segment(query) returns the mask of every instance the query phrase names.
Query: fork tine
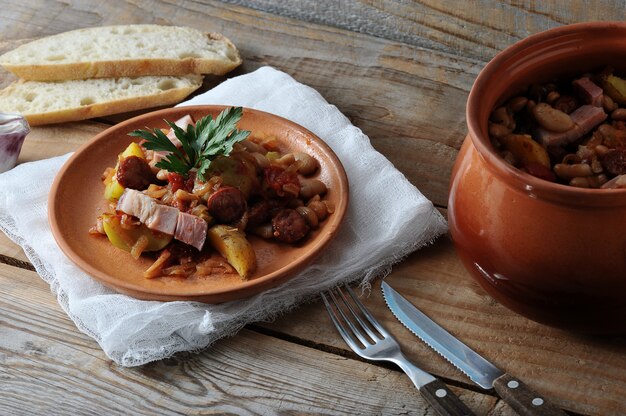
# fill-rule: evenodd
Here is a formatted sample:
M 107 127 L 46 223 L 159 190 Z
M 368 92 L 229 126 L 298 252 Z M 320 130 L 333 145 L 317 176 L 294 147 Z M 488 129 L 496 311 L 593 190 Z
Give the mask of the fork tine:
M 350 335 L 347 330 L 341 322 L 326 296 L 326 294 L 322 293 L 322 298 L 328 312 L 333 323 L 344 340 L 353 350 L 357 352 L 362 349 L 354 339 Z M 338 311 L 339 307 L 334 299 L 333 301 Z M 329 290 L 328 294 L 332 296 L 332 294 Z
M 374 333 L 361 317 L 354 309 L 346 296 L 340 288 L 338 288 L 338 292 L 342 299 L 344 303 L 355 319 L 360 325 L 367 333 L 374 342 L 375 342 L 381 339 L 380 335 Z M 359 303 L 351 293 L 350 296 L 361 312 L 365 314 L 366 311 L 363 305 Z M 350 289 L 346 284 L 345 288 L 350 291 Z M 381 330 L 380 334 L 384 335 Z
M 334 303 L 337 310 L 343 319 L 346 324 L 348 325 L 352 332 L 359 340 L 364 347 L 372 346 L 372 342 L 367 340 L 362 331 L 357 328 L 352 319 L 345 313 L 333 291 L 328 291 L 329 294 Z M 337 288 L 338 293 L 342 296 L 341 291 Z M 349 310 L 351 305 L 346 304 Z M 374 343 L 378 338 L 373 338 Z M 351 313 L 354 315 L 354 312 Z M 345 298 L 344 301 L 345 304 Z
M 381 335 L 385 337 L 389 337 L 390 335 L 380 323 L 376 319 L 364 306 L 358 299 L 350 287 L 346 285 L 345 287 L 350 296 L 354 302 L 358 307 L 363 315 L 367 318 L 371 325 L 377 329 Z M 363 325 L 363 323 L 360 324 Z
M 365 359 L 379 361 L 383 360 L 393 362 L 399 366 L 409 377 L 425 399 L 430 403 L 438 414 L 445 415 L 474 415 L 443 383 L 414 365 L 402 353 L 398 342 L 385 330 L 356 297 L 350 287 L 346 285 L 345 289 L 360 312 L 383 337 L 379 338 L 372 335 L 372 329 L 359 317 L 359 313 L 352 307 L 347 297 L 341 289 L 337 287 L 337 292 L 340 296 L 344 304 L 343 308 L 338 301 L 333 289 L 321 294 L 324 303 L 333 323 L 344 340 L 354 352 Z M 361 333 L 344 311 L 345 307 L 358 323 L 372 338 L 373 344 L 365 341 L 365 334 Z M 363 347 L 359 346 L 358 342 L 353 339 L 355 335 L 361 341 Z M 349 326 L 351 332 L 347 329 L 345 325 Z M 328 298 L 332 299 L 333 307 Z

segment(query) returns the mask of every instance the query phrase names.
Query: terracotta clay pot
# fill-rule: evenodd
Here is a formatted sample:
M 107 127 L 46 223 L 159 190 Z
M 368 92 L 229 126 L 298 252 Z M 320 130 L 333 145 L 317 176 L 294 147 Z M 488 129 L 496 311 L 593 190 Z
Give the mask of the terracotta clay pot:
M 487 132 L 489 115 L 493 108 L 535 82 L 545 82 L 551 79 L 573 79 L 585 72 L 599 70 L 610 64 L 620 73 L 626 70 L 626 23 L 579 23 L 557 28 L 527 38 L 501 52 L 480 73 L 469 95 L 466 115 L 469 133 L 460 151 L 452 174 L 449 205 L 449 222 L 451 234 L 460 257 L 471 274 L 490 295 L 509 308 L 536 321 L 559 327 L 593 333 L 626 332 L 626 189 L 582 189 L 549 182 L 529 175 L 508 164 L 494 151 Z

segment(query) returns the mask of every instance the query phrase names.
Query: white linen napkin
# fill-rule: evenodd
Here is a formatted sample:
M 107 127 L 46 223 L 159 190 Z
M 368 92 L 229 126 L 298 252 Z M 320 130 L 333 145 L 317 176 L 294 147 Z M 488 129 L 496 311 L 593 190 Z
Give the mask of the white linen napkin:
M 268 66 L 251 73 L 227 80 L 212 90 L 194 98 L 182 105 L 217 104 L 249 107 L 280 115 L 305 127 L 323 139 L 335 151 L 345 168 L 350 183 L 350 202 L 344 224 L 336 237 L 310 266 L 280 286 L 247 299 L 214 305 L 191 302 L 168 302 L 142 301 L 114 292 L 88 276 L 66 258 L 55 243 L 47 221 L 47 198 L 53 178 L 69 155 L 20 165 L 0 176 L 0 227 L 11 239 L 22 247 L 42 278 L 49 283 L 60 304 L 79 329 L 95 339 L 112 360 L 123 366 L 135 366 L 165 358 L 179 351 L 196 351 L 204 348 L 225 336 L 233 335 L 247 323 L 272 319 L 322 291 L 341 283 L 361 280 L 364 284 L 375 277 L 388 273 L 392 265 L 446 231 L 445 220 L 427 199 L 384 157 L 372 148 L 369 139 L 334 106 L 327 103 L 321 95 L 311 88 L 297 82 L 288 75 Z

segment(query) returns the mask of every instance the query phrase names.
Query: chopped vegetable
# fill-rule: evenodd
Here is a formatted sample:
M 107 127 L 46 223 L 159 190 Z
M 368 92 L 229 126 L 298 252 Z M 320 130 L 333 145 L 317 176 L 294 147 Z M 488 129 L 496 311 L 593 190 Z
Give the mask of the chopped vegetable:
M 604 93 L 608 95 L 612 99 L 619 104 L 626 105 L 626 80 L 623 79 L 614 75 L 610 74 L 603 78 L 603 85 Z
M 104 214 L 102 218 L 104 231 L 112 245 L 116 247 L 135 254 L 133 248 L 139 244 L 143 246 L 133 257 L 138 258 L 142 251 L 157 251 L 166 247 L 172 241 L 172 236 L 166 234 L 153 231 L 143 224 L 138 224 L 127 226 L 122 224 L 120 215 Z
M 531 163 L 537 163 L 550 169 L 550 160 L 547 152 L 544 147 L 532 139 L 531 135 L 515 134 L 510 134 L 500 139 L 500 140 L 505 149 L 511 152 L 516 159 L 523 165 L 527 165 Z
M 247 279 L 254 271 L 256 267 L 256 256 L 253 248 L 243 232 L 231 226 L 221 224 L 210 227 L 208 231 L 208 238 L 213 247 L 218 251 L 239 274 L 243 279 Z
M 219 114 L 215 120 L 208 116 L 195 123 L 189 114 L 174 123 L 166 122 L 172 129 L 136 130 L 129 135 L 143 139 L 128 146 L 118 157 L 116 167 L 107 167 L 103 174 L 107 204 L 106 213 L 99 215 L 96 225 L 89 232 L 94 235 L 106 235 L 113 246 L 128 251 L 135 260 L 145 252 L 158 251 L 155 261 L 144 274 L 145 278 L 166 277 L 206 277 L 215 274 L 231 274 L 236 271 L 245 281 L 257 273 L 257 258 L 253 247 L 246 237 L 247 232 L 256 233 L 264 238 L 286 244 L 301 242 L 334 210 L 322 197 L 328 188 L 321 181 L 309 177 L 319 170 L 319 162 L 305 152 L 281 153 L 279 143 L 274 137 L 244 141 L 251 132 L 237 130 L 236 126 L 243 113 L 242 108 L 230 108 Z M 226 259 L 212 263 L 217 257 L 216 252 Z M 258 233 L 260 229 L 268 232 Z

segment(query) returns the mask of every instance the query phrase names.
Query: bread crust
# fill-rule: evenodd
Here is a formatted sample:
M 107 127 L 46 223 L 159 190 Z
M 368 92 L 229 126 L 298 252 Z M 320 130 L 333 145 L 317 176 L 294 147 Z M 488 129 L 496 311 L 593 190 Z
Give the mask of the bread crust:
M 155 25 L 119 25 L 82 29 L 62 33 L 30 42 L 0 56 L 0 64 L 21 78 L 0 92 L 0 107 L 7 111 L 21 110 L 28 121 L 33 126 L 81 120 L 143 109 L 170 105 L 181 101 L 202 85 L 202 74 L 223 75 L 240 65 L 242 61 L 238 50 L 229 39 L 219 33 L 204 33 L 193 28 Z M 138 79 L 144 77 L 190 77 L 194 79 L 182 86 L 162 88 L 158 85 L 147 92 L 117 94 L 127 97 L 113 98 L 109 95 L 98 95 L 99 89 L 85 80 L 102 79 L 114 85 L 124 83 L 126 78 Z M 70 99 L 74 91 L 93 93 L 98 98 L 84 97 L 80 104 Z M 56 82 L 77 83 L 55 91 Z M 43 101 L 33 101 L 36 96 L 44 96 Z M 128 50 L 120 49 L 119 45 L 129 45 Z M 29 81 L 43 83 L 39 85 L 28 84 Z M 58 100 L 59 95 L 69 100 L 65 101 Z M 77 44 L 71 42 L 81 36 Z M 147 82 L 160 82 L 160 80 L 151 80 Z M 118 45 L 115 50 L 110 45 Z
M 144 58 L 83 62 L 18 65 L 7 62 L 0 62 L 3 67 L 24 80 L 39 81 L 53 81 L 98 78 L 136 77 L 152 75 L 164 75 L 179 76 L 191 74 L 206 74 L 223 75 L 237 67 L 242 63 L 238 50 L 230 40 L 221 34 L 213 33 L 204 33 L 210 40 L 224 42 L 232 51 L 232 60 L 226 59 L 212 59 L 188 57 L 180 59 Z
M 163 106 L 174 104 L 181 101 L 201 86 L 201 84 L 185 87 L 169 89 L 155 94 L 142 96 L 132 97 L 91 104 L 78 107 L 73 107 L 41 113 L 29 113 L 23 114 L 31 126 L 35 126 L 42 125 L 84 120 L 92 118 L 128 112 L 138 110 Z M 11 90 L 20 80 L 8 86 L 6 90 Z

